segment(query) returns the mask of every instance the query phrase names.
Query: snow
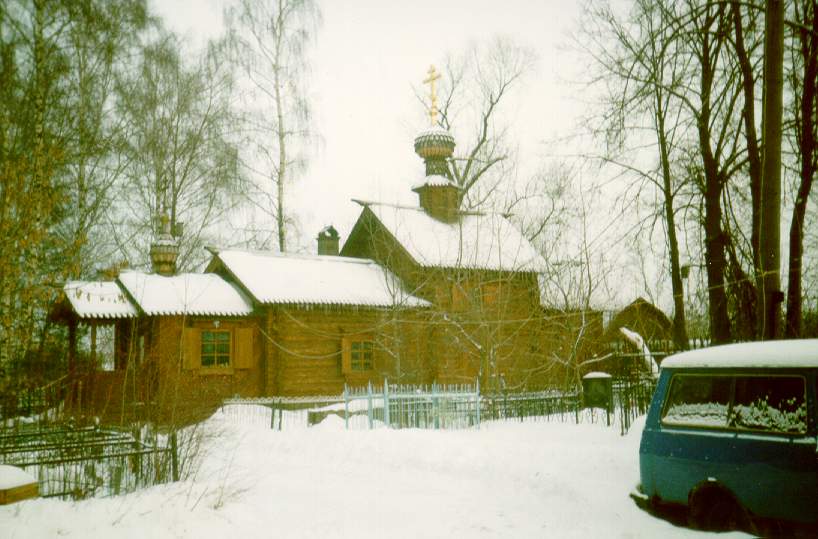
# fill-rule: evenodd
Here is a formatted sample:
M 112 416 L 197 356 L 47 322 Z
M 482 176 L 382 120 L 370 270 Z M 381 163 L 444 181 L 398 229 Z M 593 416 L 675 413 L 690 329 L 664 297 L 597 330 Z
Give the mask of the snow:
M 654 378 L 658 378 L 659 372 L 659 368 L 648 347 L 644 338 L 638 333 L 624 326 L 619 328 L 620 332 L 624 337 L 638 348 L 639 348 L 642 353 L 645 364 Z
M 14 466 L 6 465 L 0 465 L 0 490 L 4 490 L 11 489 L 37 482 L 37 479 L 23 470 Z
M 455 183 L 447 177 L 439 175 L 430 175 L 425 177 L 422 181 L 412 186 L 412 190 L 415 191 L 425 186 L 430 187 L 443 187 L 448 186 L 457 187 Z
M 428 302 L 407 293 L 397 277 L 371 260 L 334 256 L 279 254 L 234 250 L 223 250 L 216 254 L 226 267 L 259 302 L 267 304 L 296 304 L 347 305 L 377 307 L 402 306 L 428 306 Z
M 194 274 L 188 273 L 171 276 L 165 276 L 132 271 L 121 273 L 118 280 L 131 297 L 147 315 L 199 315 L 244 316 L 252 313 L 252 304 L 237 287 L 214 274 Z
M 453 137 L 450 132 L 443 128 L 438 126 L 434 126 L 426 129 L 422 130 L 415 136 L 415 140 L 422 138 L 437 137 L 446 138 L 450 139 L 454 141 Z
M 63 290 L 75 313 L 81 318 L 127 318 L 137 316 L 137 310 L 128 300 L 115 281 L 96 281 L 92 282 L 82 281 L 68 281 L 64 286 Z
M 593 371 L 595 372 L 590 372 L 583 376 L 583 379 L 603 379 L 601 378 L 607 379 L 612 378 L 612 375 L 603 372 L 599 372 Z
M 219 413 L 205 423 L 204 455 L 196 477 L 176 484 L 162 485 L 124 496 L 75 502 L 46 499 L 31 500 L 0 508 L 0 526 L 4 539 L 67 537 L 86 538 L 211 538 L 314 537 L 389 538 L 430 537 L 463 538 L 497 537 L 518 538 L 561 537 L 684 537 L 698 535 L 692 530 L 676 527 L 639 509 L 628 496 L 638 479 L 639 426 L 624 437 L 601 423 L 496 422 L 482 425 L 479 430 L 439 431 L 374 429 L 345 431 L 342 419 L 332 415 L 314 428 L 274 432 L 261 422 L 247 425 Z
M 730 344 L 684 352 L 667 357 L 662 363 L 662 368 L 682 369 L 687 368 L 818 368 L 818 339 L 804 339 L 802 340 L 786 340 Z
M 545 262 L 526 238 L 504 216 L 497 214 L 462 213 L 457 223 L 446 223 L 431 217 L 422 209 L 375 203 L 365 204 L 418 264 L 425 267 L 463 268 L 508 271 L 544 272 L 546 268 Z
M 716 427 L 726 427 L 728 416 L 728 405 L 720 403 L 690 403 L 688 404 L 677 404 L 670 407 L 665 415 L 662 419 L 663 423 L 674 425 L 696 425 Z

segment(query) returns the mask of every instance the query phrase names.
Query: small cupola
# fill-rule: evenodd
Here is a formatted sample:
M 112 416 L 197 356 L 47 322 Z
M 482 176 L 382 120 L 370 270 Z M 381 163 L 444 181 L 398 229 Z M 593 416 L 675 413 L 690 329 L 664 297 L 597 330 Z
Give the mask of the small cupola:
M 414 150 L 425 161 L 425 179 L 411 189 L 419 195 L 419 204 L 428 214 L 441 221 L 452 222 L 457 220 L 459 207 L 459 189 L 452 179 L 447 160 L 452 157 L 455 146 L 455 139 L 448 131 L 437 125 L 437 99 L 435 83 L 441 77 L 431 65 L 427 79 L 423 81 L 430 84 L 431 94 L 431 105 L 429 111 L 431 127 L 419 133 L 414 139 Z
M 317 235 L 318 255 L 322 255 L 337 256 L 339 253 L 339 235 L 336 229 L 331 225 L 322 229 Z
M 171 233 L 171 229 L 170 222 L 167 216 L 162 215 L 160 229 L 155 240 L 151 245 L 150 252 L 150 256 L 154 272 L 159 275 L 170 276 L 174 275 L 176 271 L 176 265 L 179 253 L 179 248 L 178 243 Z

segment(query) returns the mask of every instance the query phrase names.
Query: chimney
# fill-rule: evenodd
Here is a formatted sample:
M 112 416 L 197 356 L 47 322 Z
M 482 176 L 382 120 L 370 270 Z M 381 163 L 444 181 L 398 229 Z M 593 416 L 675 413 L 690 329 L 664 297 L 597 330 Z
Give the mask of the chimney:
M 335 228 L 331 225 L 324 228 L 319 232 L 317 237 L 318 251 L 318 255 L 322 255 L 337 256 L 339 253 L 339 235 Z
M 150 249 L 150 256 L 154 272 L 159 275 L 170 276 L 174 275 L 176 271 L 176 264 L 179 252 L 178 244 L 171 233 L 171 228 L 168 216 L 164 215 L 161 218 L 161 229 Z

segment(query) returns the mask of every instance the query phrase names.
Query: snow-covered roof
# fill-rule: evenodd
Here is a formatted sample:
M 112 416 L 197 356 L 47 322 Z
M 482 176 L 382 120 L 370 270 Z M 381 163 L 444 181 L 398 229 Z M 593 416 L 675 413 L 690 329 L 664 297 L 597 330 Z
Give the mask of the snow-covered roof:
M 137 313 L 136 309 L 129 301 L 115 281 L 98 281 L 94 282 L 80 281 L 68 281 L 64 286 L 63 291 L 73 310 L 81 318 L 91 318 L 110 319 L 135 317 Z
M 433 137 L 442 137 L 454 140 L 452 134 L 447 130 L 439 126 L 433 126 L 420 131 L 416 134 L 415 139 Z
M 171 276 L 165 276 L 132 271 L 121 273 L 118 280 L 132 298 L 147 315 L 200 315 L 239 316 L 252 314 L 252 303 L 237 287 L 214 274 L 194 274 L 188 273 Z
M 443 187 L 445 186 L 458 187 L 453 181 L 446 177 L 441 175 L 429 175 L 424 177 L 421 181 L 412 186 L 412 190 L 415 191 L 423 187 Z
M 729 344 L 684 352 L 670 356 L 662 361 L 661 367 L 677 369 L 690 368 L 787 368 L 818 367 L 818 339 L 806 339 L 802 340 L 786 340 Z
M 607 379 L 612 378 L 612 375 L 602 372 L 593 371 L 588 373 L 581 378 L 586 379 Z
M 430 305 L 426 301 L 407 293 L 396 276 L 371 260 L 333 256 L 282 254 L 237 250 L 218 251 L 217 256 L 238 281 L 262 304 L 308 304 L 382 307 L 400 305 L 412 307 Z
M 466 268 L 505 271 L 545 272 L 545 262 L 525 237 L 504 216 L 493 213 L 463 213 L 455 224 L 443 222 L 428 215 L 423 209 L 382 204 L 368 203 L 368 207 L 419 265 L 426 267 Z

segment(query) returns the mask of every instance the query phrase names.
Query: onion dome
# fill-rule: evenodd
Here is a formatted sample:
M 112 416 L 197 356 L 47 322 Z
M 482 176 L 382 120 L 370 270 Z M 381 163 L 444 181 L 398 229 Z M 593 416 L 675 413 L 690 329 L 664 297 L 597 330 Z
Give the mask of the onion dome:
M 453 136 L 445 129 L 438 127 L 433 127 L 420 132 L 415 138 L 414 143 L 414 150 L 420 157 L 424 159 L 426 167 L 426 176 L 433 176 L 438 175 L 446 177 L 451 177 L 446 160 L 452 156 L 455 146 L 455 141 Z
M 151 245 L 150 252 L 150 256 L 154 272 L 161 275 L 170 276 L 176 273 L 176 264 L 179 253 L 179 248 L 178 243 L 171 233 L 170 227 L 170 223 L 167 216 L 162 216 L 162 230 Z

